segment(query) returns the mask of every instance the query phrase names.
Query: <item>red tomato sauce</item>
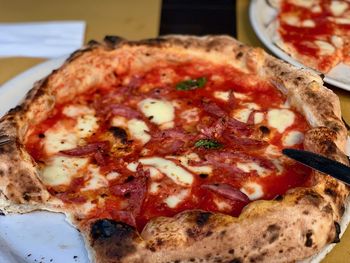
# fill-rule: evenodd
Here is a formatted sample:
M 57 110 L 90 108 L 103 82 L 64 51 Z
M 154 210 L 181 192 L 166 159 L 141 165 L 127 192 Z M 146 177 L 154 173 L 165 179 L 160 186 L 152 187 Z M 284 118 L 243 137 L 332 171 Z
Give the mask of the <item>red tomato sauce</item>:
M 285 193 L 288 189 L 300 186 L 305 186 L 311 173 L 310 169 L 291 161 L 283 167 L 283 172 L 279 174 L 271 159 L 264 155 L 267 143 L 261 132 L 261 127 L 268 125 L 266 120 L 259 124 L 238 122 L 229 117 L 232 110 L 243 107 L 245 103 L 255 103 L 261 108 L 257 111 L 266 114 L 269 109 L 282 107 L 286 99 L 281 92 L 271 84 L 265 81 L 246 82 L 246 78 L 255 78 L 228 66 L 211 65 L 198 61 L 198 62 L 152 69 L 136 76 L 120 76 L 121 80 L 127 77 L 131 79 L 128 84 L 98 88 L 96 92 L 83 94 L 64 105 L 57 105 L 48 119 L 36 126 L 31 128 L 31 132 L 27 138 L 26 149 L 38 163 L 45 163 L 51 156 L 45 152 L 44 146 L 45 132 L 56 124 L 75 125 L 76 120 L 64 115 L 62 111 L 65 106 L 78 104 L 89 106 L 95 110 L 99 128 L 90 136 L 84 139 L 84 145 L 107 140 L 112 150 L 114 141 L 105 135 L 110 130 L 113 109 L 122 105 L 128 107 L 129 112 L 147 124 L 152 139 L 144 145 L 130 138 L 120 153 L 101 150 L 98 156 L 89 153 L 90 163 L 99 165 L 100 173 L 104 175 L 113 172 L 118 172 L 120 176 L 109 182 L 109 186 L 98 190 L 80 191 L 86 183 L 86 170 L 82 170 L 72 182 L 70 186 L 59 187 L 55 186 L 48 186 L 49 192 L 69 204 L 82 204 L 88 201 L 97 205 L 86 218 L 111 218 L 135 225 L 140 231 L 148 221 L 159 216 L 172 216 L 185 210 L 199 209 L 238 216 L 249 202 L 228 198 L 217 192 L 207 189 L 202 185 L 226 184 L 238 191 L 247 182 L 251 181 L 260 184 L 264 193 L 260 199 L 272 199 Z M 157 194 L 150 193 L 148 190 L 152 180 L 145 169 L 134 172 L 127 169 L 127 163 L 138 161 L 142 157 L 159 157 L 180 156 L 188 152 L 196 153 L 201 160 L 191 165 L 211 165 L 212 174 L 196 174 L 174 159 L 170 159 L 194 176 L 193 185 L 187 189 L 190 193 L 174 208 L 170 208 L 164 201 L 170 194 L 179 192 L 182 188 L 166 176 L 157 181 L 161 186 Z M 148 118 L 142 114 L 137 105 L 142 100 L 148 97 L 178 102 L 175 112 L 174 127 L 169 130 L 162 130 Z M 208 136 L 202 134 L 202 129 L 216 127 L 211 139 L 218 141 L 221 146 L 217 149 L 208 149 L 195 147 L 195 142 Z M 244 172 L 235 167 L 235 163 L 243 162 L 248 159 L 270 171 L 268 176 L 264 177 L 259 176 L 256 171 Z M 176 84 L 186 79 L 196 79 L 206 77 L 205 87 L 184 91 L 176 89 Z M 245 100 L 231 97 L 227 103 L 213 96 L 214 91 L 232 91 L 244 94 L 249 98 Z M 287 130 L 295 130 L 303 133 L 310 128 L 302 115 L 295 111 L 295 121 Z M 270 128 L 269 143 L 282 150 L 282 134 Z M 180 115 L 183 111 L 194 108 L 198 109 L 198 121 L 190 123 Z M 166 70 L 171 72 L 172 78 L 171 82 L 161 81 Z M 220 208 L 216 203 L 225 201 L 226 207 Z M 294 148 L 303 148 L 302 142 L 294 146 Z M 179 142 L 183 143 L 180 147 L 173 145 Z M 209 105 L 212 110 L 202 110 Z M 177 148 L 172 152 L 167 151 L 172 148 Z M 146 148 L 149 153 L 142 153 Z M 242 141 L 241 137 L 248 138 Z M 230 121 L 232 126 L 227 126 Z

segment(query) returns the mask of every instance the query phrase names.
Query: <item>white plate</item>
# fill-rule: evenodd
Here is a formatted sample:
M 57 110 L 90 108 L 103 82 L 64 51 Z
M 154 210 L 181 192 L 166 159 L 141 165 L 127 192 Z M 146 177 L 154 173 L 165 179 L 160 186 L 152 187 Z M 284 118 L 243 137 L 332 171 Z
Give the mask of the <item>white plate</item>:
M 258 37 L 268 49 L 272 51 L 276 55 L 282 59 L 298 67 L 306 67 L 291 57 L 281 49 L 273 43 L 273 32 L 268 30 L 268 26 L 272 20 L 276 17 L 277 13 L 276 10 L 267 4 L 266 0 L 251 0 L 249 8 L 249 15 L 251 24 L 254 30 Z M 325 76 L 324 81 L 330 84 L 343 89 L 350 91 L 350 66 L 341 63 L 334 68 Z
M 36 212 L 20 215 L 0 216 L 0 263 L 40 263 L 60 263 L 64 262 L 71 263 L 85 263 L 89 262 L 82 237 L 77 230 L 65 221 L 65 216 L 57 213 L 43 212 Z M 56 59 L 47 61 L 26 71 L 3 85 L 0 89 L 0 116 L 4 115 L 10 108 L 15 107 L 32 87 L 34 82 L 46 76 L 54 69 L 59 67 L 64 61 L 66 57 Z
M 65 216 L 57 213 L 43 212 L 33 212 L 28 214 L 16 215 L 0 216 L 0 263 L 52 263 L 71 263 L 88 263 L 89 261 L 82 237 L 77 230 L 65 221 Z M 6 113 L 10 108 L 15 107 L 32 87 L 34 82 L 48 75 L 52 70 L 57 68 L 63 63 L 66 57 L 51 60 L 34 67 L 17 76 L 0 87 L 0 116 Z M 348 140 L 348 153 L 350 153 L 350 140 Z M 341 229 L 345 229 L 344 224 Z

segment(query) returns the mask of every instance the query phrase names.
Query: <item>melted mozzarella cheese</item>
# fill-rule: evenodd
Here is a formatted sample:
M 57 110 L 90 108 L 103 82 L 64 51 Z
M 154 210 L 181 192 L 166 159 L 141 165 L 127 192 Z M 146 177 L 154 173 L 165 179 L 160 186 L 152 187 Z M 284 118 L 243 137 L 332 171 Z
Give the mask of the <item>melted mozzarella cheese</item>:
M 190 173 L 180 166 L 169 160 L 163 158 L 157 157 L 153 157 L 149 158 L 144 158 L 139 160 L 139 162 L 145 165 L 153 166 L 153 167 L 157 169 L 172 180 L 177 184 L 184 186 L 190 186 L 193 182 L 194 179 L 192 174 Z
M 270 172 L 266 169 L 262 167 L 256 163 L 252 162 L 245 163 L 237 162 L 236 164 L 238 168 L 247 173 L 254 171 L 256 171 L 259 176 L 264 177 L 268 175 L 269 173 Z
M 330 8 L 331 11 L 334 16 L 339 16 L 344 13 L 347 8 L 348 8 L 348 4 L 346 2 L 340 1 L 333 1 L 335 0 L 331 1 Z
M 149 129 L 145 122 L 137 119 L 132 119 L 127 122 L 128 129 L 130 133 L 131 137 L 142 142 L 144 144 L 148 142 L 151 138 L 151 136 L 146 132 L 150 130 Z
M 350 19 L 348 18 L 338 17 L 336 18 L 332 18 L 333 22 L 334 21 L 338 24 L 346 25 L 350 24 Z
M 335 47 L 331 44 L 325 41 L 320 40 L 316 40 L 314 41 L 317 46 L 318 46 L 320 50 L 319 54 L 322 55 L 330 55 L 334 53 L 335 51 Z
M 336 35 L 334 35 L 331 37 L 331 41 L 334 46 L 338 48 L 341 48 L 342 47 L 344 43 L 343 44 L 343 39 L 340 37 Z
M 230 96 L 230 91 L 215 91 L 214 93 L 214 97 L 221 100 L 226 101 L 228 101 Z
M 127 165 L 127 169 L 133 172 L 136 172 L 138 164 L 138 162 L 132 162 Z
M 152 182 L 150 185 L 149 189 L 149 193 L 154 194 L 158 193 L 160 187 L 160 183 L 156 182 Z
M 78 137 L 80 138 L 84 138 L 89 136 L 92 135 L 95 130 L 99 128 L 98 127 L 97 118 L 93 115 L 85 115 L 78 117 L 77 122 L 75 129 Z
M 269 126 L 270 126 L 277 129 L 280 133 L 284 133 L 285 129 L 292 125 L 294 123 L 295 115 L 293 112 L 287 109 L 273 109 L 268 111 L 267 116 Z
M 146 170 L 148 169 L 150 173 L 150 177 L 154 180 L 158 180 L 163 178 L 164 175 L 157 169 L 151 166 L 145 165 L 144 164 L 144 169 Z M 127 169 L 133 172 L 136 172 L 139 162 L 132 162 L 127 165 Z
M 63 150 L 71 149 L 76 147 L 78 142 L 78 139 L 76 135 L 70 130 L 69 130 L 61 124 L 57 123 L 51 128 L 46 131 L 45 134 L 44 144 L 45 150 L 48 154 L 53 154 Z
M 150 118 L 150 121 L 158 125 L 160 125 L 168 123 L 172 123 L 174 119 L 175 115 L 174 111 L 174 107 L 172 103 L 165 100 L 154 99 L 152 98 L 148 98 L 146 99 L 141 101 L 138 105 L 143 114 L 148 118 Z
M 260 106 L 255 103 L 250 103 L 252 102 L 248 103 L 244 103 L 243 105 L 247 108 L 253 110 L 259 110 L 260 108 Z
M 86 184 L 81 190 L 83 191 L 92 190 L 96 190 L 103 187 L 107 187 L 108 185 L 108 180 L 102 175 L 100 173 L 99 167 L 93 165 L 89 165 L 88 168 L 88 180 Z
M 316 5 L 312 7 L 311 11 L 314 13 L 320 13 L 322 10 L 320 5 Z
M 164 200 L 164 201 L 167 205 L 167 206 L 171 208 L 175 208 L 179 203 L 183 202 L 185 198 L 189 195 L 189 190 L 185 189 L 183 190 L 181 190 L 178 194 L 172 195 L 171 195 Z
M 298 6 L 307 8 L 311 8 L 314 4 L 318 2 L 319 1 L 311 0 L 294 0 L 290 1 L 292 4 Z
M 291 131 L 289 132 L 283 136 L 282 142 L 284 147 L 292 146 L 298 144 L 299 144 L 303 141 L 304 137 L 303 133 L 302 133 L 298 131 Z
M 111 125 L 116 127 L 120 127 L 128 130 L 132 138 L 139 141 L 143 144 L 146 144 L 151 138 L 151 137 L 148 132 L 149 128 L 145 122 L 141 120 L 135 119 L 127 120 L 126 118 L 119 116 L 114 116 L 111 121 Z
M 302 20 L 301 26 L 304 27 L 315 27 L 316 24 L 315 23 L 313 20 L 308 19 L 303 21 Z
M 250 109 L 239 109 L 241 110 L 237 110 L 233 113 L 233 117 L 238 120 L 242 122 L 247 123 L 248 120 L 250 115 L 252 112 L 252 110 Z
M 121 116 L 114 116 L 111 121 L 111 126 L 118 127 L 126 128 L 127 126 L 127 119 Z
M 284 14 L 286 15 L 282 16 L 282 20 L 287 24 L 293 26 L 298 26 L 300 22 L 299 17 L 295 16 L 297 15 L 291 14 Z
M 88 160 L 87 158 L 77 158 L 61 156 L 56 157 L 52 157 L 46 165 L 41 172 L 40 176 L 42 181 L 47 185 L 53 186 L 58 185 L 69 185 L 72 179 L 77 174 L 78 170 L 82 168 L 87 164 Z
M 239 190 L 242 192 L 247 195 L 250 200 L 255 200 L 261 198 L 264 194 L 262 187 L 262 186 L 255 182 L 248 182 L 244 184 L 244 186 Z
M 193 166 L 189 165 L 189 161 L 200 161 L 200 160 L 199 156 L 195 153 L 190 153 L 179 157 L 177 156 L 170 156 L 170 158 L 174 158 L 179 160 L 181 164 L 187 168 L 191 171 L 198 174 L 204 173 L 202 174 L 208 174 L 212 173 L 212 167 L 210 166 Z
M 106 174 L 106 179 L 110 181 L 110 180 L 114 180 L 118 178 L 120 175 L 118 172 L 108 172 L 110 173 Z
M 71 118 L 77 117 L 83 115 L 89 114 L 90 115 L 94 115 L 95 113 L 96 112 L 92 109 L 84 105 L 67 105 L 63 110 L 63 114 L 69 117 L 73 117 Z
M 245 94 L 237 92 L 235 92 L 233 93 L 235 98 L 242 100 L 250 99 L 249 98 L 249 96 Z
M 254 117 L 254 124 L 258 124 L 262 122 L 264 119 L 264 114 L 260 112 L 255 112 Z

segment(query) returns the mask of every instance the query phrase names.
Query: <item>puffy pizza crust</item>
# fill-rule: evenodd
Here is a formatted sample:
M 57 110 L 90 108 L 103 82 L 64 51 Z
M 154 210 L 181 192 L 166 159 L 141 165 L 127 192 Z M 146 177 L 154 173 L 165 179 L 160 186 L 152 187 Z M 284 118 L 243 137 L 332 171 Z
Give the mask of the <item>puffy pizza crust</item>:
M 134 42 L 124 40 L 118 37 L 106 37 L 104 43 L 91 42 L 84 48 L 74 53 L 61 68 L 52 72 L 47 78 L 37 83 L 27 96 L 23 103 L 12 110 L 0 120 L 0 134 L 12 138 L 12 143 L 0 148 L 0 207 L 5 213 L 14 212 L 25 212 L 36 209 L 46 209 L 65 212 L 72 223 L 79 228 L 84 237 L 92 261 L 97 262 L 288 262 L 304 259 L 319 252 L 328 244 L 339 241 L 340 228 L 339 223 L 344 213 L 348 189 L 344 184 L 328 176 L 314 172 L 313 177 L 313 187 L 291 189 L 284 195 L 270 201 L 255 201 L 248 205 L 238 218 L 201 211 L 185 211 L 172 218 L 161 217 L 151 220 L 141 233 L 125 223 L 104 219 L 85 221 L 76 215 L 74 208 L 65 211 L 62 203 L 49 195 L 39 178 L 35 163 L 26 152 L 23 147 L 29 128 L 45 118 L 57 101 L 62 102 L 67 101 L 78 94 L 115 81 L 118 75 L 128 70 L 136 72 L 167 63 L 194 61 L 199 58 L 207 60 L 211 63 L 231 65 L 252 76 L 245 81 L 251 84 L 257 83 L 261 78 L 271 82 L 286 95 L 291 104 L 304 114 L 312 128 L 305 136 L 305 149 L 322 154 L 347 164 L 347 157 L 343 154 L 346 138 L 346 129 L 340 118 L 340 107 L 338 99 L 334 93 L 323 86 L 322 79 L 317 75 L 308 71 L 298 69 L 267 54 L 261 49 L 248 47 L 227 36 L 210 36 L 202 37 L 180 36 L 168 36 L 161 38 Z

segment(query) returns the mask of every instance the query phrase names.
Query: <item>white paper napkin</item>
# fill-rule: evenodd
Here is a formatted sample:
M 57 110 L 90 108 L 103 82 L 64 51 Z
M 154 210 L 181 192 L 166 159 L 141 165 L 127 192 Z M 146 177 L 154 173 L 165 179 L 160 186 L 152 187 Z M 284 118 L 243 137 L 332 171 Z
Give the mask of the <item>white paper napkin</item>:
M 52 21 L 50 22 L 18 23 L 0 23 L 0 57 L 20 56 L 53 58 L 68 54 L 81 47 L 84 41 L 85 23 L 84 21 Z

